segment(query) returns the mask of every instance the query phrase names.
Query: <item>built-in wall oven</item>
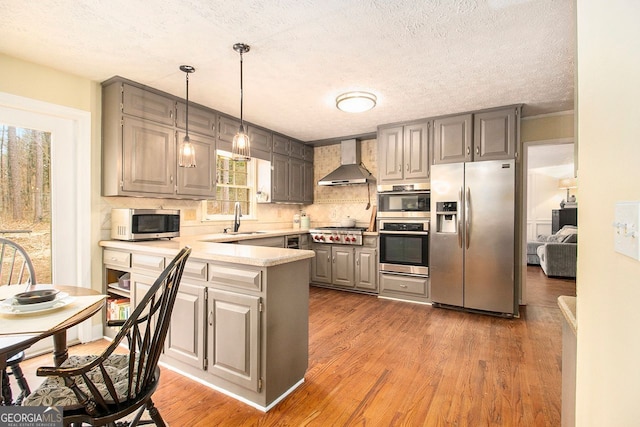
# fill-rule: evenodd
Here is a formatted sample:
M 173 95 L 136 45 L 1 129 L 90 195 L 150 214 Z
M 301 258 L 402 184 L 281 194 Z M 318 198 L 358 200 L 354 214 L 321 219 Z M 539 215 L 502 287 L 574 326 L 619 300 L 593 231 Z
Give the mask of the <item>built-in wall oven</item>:
M 424 276 L 429 276 L 429 218 L 385 218 L 378 221 L 380 263 L 379 268 L 381 273 L 397 273 Z

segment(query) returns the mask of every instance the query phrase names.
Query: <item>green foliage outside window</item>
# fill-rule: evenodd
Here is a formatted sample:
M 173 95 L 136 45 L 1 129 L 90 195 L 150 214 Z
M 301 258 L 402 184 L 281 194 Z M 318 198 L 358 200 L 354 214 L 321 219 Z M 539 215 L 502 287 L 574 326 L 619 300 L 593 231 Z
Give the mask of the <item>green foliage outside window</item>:
M 235 202 L 240 202 L 243 216 L 251 216 L 251 197 L 253 190 L 251 185 L 252 176 L 249 163 L 246 161 L 234 161 L 229 157 L 218 153 L 217 158 L 217 177 L 216 200 L 209 200 L 206 202 L 207 206 L 207 215 L 233 215 Z

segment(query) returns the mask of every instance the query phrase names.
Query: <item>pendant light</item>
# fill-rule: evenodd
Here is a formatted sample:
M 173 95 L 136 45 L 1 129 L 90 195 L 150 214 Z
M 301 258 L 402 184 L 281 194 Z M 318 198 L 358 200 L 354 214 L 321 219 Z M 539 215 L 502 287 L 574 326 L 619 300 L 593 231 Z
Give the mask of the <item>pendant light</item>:
M 188 92 L 189 84 L 189 74 L 195 72 L 195 67 L 188 65 L 180 65 L 180 70 L 184 72 L 186 76 L 186 104 L 185 137 L 179 146 L 178 161 L 180 167 L 188 168 L 192 168 L 196 167 L 195 150 L 192 143 L 190 141 L 188 128 L 189 118 L 189 90 Z
M 232 153 L 232 158 L 239 161 L 242 160 L 246 161 L 250 160 L 250 140 L 248 135 L 245 131 L 243 119 L 243 54 L 249 52 L 250 46 L 243 43 L 237 43 L 233 45 L 233 49 L 240 54 L 240 124 L 238 132 L 233 138 Z

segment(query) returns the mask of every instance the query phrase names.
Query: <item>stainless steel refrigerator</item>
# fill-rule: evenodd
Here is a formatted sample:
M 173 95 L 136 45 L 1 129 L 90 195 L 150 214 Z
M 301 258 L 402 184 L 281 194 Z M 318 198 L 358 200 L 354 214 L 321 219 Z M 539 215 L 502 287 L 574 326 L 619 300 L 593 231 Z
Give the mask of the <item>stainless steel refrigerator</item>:
M 431 205 L 430 268 L 431 298 L 435 305 L 453 306 L 471 310 L 480 310 L 508 316 L 516 314 L 517 305 L 515 299 L 515 164 L 513 160 L 433 165 L 431 169 Z

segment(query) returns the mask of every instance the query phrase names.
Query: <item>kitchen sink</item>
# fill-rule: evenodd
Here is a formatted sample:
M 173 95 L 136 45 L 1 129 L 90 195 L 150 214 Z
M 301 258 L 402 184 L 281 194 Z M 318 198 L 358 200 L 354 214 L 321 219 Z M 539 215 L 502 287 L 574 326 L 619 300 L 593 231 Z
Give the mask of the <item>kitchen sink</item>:
M 210 239 L 204 239 L 199 241 L 208 242 L 219 242 L 224 239 L 230 237 L 249 236 L 258 235 L 264 234 L 269 232 L 265 231 L 249 231 L 243 232 L 239 231 L 237 232 L 232 232 L 228 231 L 230 232 L 215 234 L 216 238 Z
M 237 231 L 239 232 L 230 232 L 224 233 L 222 234 L 235 235 L 235 236 L 242 235 L 255 235 L 268 233 L 265 231 L 257 231 L 245 232 L 241 232 Z

